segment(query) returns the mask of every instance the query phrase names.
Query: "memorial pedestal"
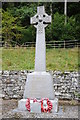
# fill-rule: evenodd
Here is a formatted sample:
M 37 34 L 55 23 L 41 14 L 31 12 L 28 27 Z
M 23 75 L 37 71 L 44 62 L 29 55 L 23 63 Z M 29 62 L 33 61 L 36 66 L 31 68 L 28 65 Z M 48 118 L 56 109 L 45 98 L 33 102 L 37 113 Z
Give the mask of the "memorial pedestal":
M 27 98 L 31 99 L 35 99 L 35 98 L 39 100 L 41 100 L 43 98 L 49 98 L 49 99 L 52 103 L 53 107 L 51 111 L 54 112 L 52 113 L 58 112 L 58 100 L 59 99 L 55 98 L 53 84 L 53 80 L 51 74 L 47 72 L 32 72 L 34 73 L 29 73 L 27 77 L 25 88 L 24 95 L 23 99 L 18 102 L 18 109 L 21 110 L 27 110 L 26 107 L 26 102 Z M 41 113 L 41 107 L 40 109 L 41 104 L 37 102 L 36 103 L 32 103 L 30 104 L 31 112 L 37 113 Z
M 53 80 L 51 75 L 49 74 L 51 73 L 43 72 L 32 72 L 34 73 L 29 73 L 27 77 L 25 88 L 24 95 L 23 99 L 31 98 L 42 99 L 40 98 L 45 98 L 54 99 L 55 98 L 53 86 Z

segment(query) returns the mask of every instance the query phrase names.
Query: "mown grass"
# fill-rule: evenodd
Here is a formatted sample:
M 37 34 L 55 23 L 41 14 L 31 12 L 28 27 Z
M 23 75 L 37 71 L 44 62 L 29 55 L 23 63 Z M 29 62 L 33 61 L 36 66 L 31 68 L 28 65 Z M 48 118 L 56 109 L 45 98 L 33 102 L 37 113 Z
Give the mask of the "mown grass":
M 14 48 L 8 49 L 4 49 L 3 47 L 2 52 L 2 70 L 32 70 L 34 69 L 35 59 L 35 49 L 33 48 L 22 48 L 12 49 Z M 78 69 L 78 50 L 77 48 L 73 48 L 71 49 L 47 49 L 46 52 L 46 64 L 47 70 L 51 70 L 55 71 L 53 70 L 68 71 L 77 71 Z

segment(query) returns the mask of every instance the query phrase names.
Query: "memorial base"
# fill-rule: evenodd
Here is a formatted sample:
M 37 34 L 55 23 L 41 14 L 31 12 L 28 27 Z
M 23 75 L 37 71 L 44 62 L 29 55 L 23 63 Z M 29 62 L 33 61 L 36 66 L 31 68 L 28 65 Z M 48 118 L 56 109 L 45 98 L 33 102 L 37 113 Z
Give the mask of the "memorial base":
M 37 103 L 31 103 L 30 106 L 31 111 L 29 112 L 36 113 L 41 113 L 41 103 L 35 102 Z M 26 104 L 26 99 L 20 99 L 22 100 L 18 101 L 18 110 L 25 111 L 27 111 Z M 51 111 L 53 113 L 57 113 L 58 111 L 58 99 L 56 97 L 54 100 L 50 100 L 52 103 L 53 107 Z
M 55 98 L 53 84 L 53 79 L 51 74 L 47 72 L 32 72 L 34 73 L 29 73 L 27 76 L 27 78 L 25 88 L 24 95 L 23 99 L 31 98 L 42 99 L 40 98 L 45 98 L 54 99 Z

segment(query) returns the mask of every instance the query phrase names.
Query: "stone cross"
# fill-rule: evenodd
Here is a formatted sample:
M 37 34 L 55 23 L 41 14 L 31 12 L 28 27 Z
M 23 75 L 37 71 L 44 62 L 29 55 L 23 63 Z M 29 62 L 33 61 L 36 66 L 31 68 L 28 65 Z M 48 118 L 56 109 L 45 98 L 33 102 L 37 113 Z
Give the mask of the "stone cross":
M 51 16 L 47 15 L 45 12 L 44 6 L 40 6 L 38 7 L 37 8 L 37 14 L 33 17 L 30 19 L 30 23 L 34 25 L 35 28 L 37 28 L 36 37 L 36 46 L 35 61 L 35 71 L 40 71 L 38 72 L 42 71 L 46 71 L 46 54 L 45 39 L 45 27 L 49 24 L 47 23 L 51 23 Z
M 31 24 L 32 24 L 37 28 L 36 37 L 36 45 L 35 62 L 35 71 L 31 73 L 28 73 L 26 83 L 24 92 L 23 99 L 18 102 L 18 109 L 22 110 L 26 110 L 25 103 L 26 105 L 26 99 L 28 98 L 33 99 L 31 98 L 35 99 L 35 98 L 39 100 L 41 100 L 43 98 L 49 98 L 52 103 L 53 107 L 52 110 L 54 113 L 58 111 L 58 99 L 56 98 L 55 97 L 53 83 L 53 79 L 52 75 L 48 72 L 46 72 L 46 59 L 45 55 L 46 56 L 45 39 L 45 28 L 47 25 L 47 24 L 51 22 L 51 16 L 49 16 L 45 13 L 44 6 L 39 6 L 37 9 L 37 14 L 33 17 L 31 19 Z M 35 103 L 30 101 L 30 106 L 31 112 L 36 113 L 41 113 L 41 104 L 37 102 Z M 45 106 L 46 108 L 45 104 L 46 106 L 46 100 L 44 105 L 43 103 L 44 108 Z

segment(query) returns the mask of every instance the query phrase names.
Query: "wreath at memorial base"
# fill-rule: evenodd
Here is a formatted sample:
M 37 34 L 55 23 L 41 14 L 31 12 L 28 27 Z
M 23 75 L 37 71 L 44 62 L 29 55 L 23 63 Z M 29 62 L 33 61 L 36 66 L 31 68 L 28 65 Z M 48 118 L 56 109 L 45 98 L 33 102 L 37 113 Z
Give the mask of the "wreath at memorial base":
M 26 103 L 26 107 L 29 112 L 31 111 L 30 108 L 30 101 L 34 102 L 38 102 L 41 103 L 41 112 L 50 112 L 53 106 L 50 100 L 47 98 L 42 99 L 39 101 L 35 98 L 36 99 L 31 99 L 27 98 Z
M 44 98 L 46 99 L 42 99 L 41 102 L 41 111 L 44 112 L 50 112 L 53 106 L 51 102 L 48 98 Z
M 26 107 L 29 112 L 30 112 L 30 100 L 33 100 L 33 102 L 37 102 L 37 101 L 36 97 L 35 99 L 31 99 L 27 98 L 26 103 Z

